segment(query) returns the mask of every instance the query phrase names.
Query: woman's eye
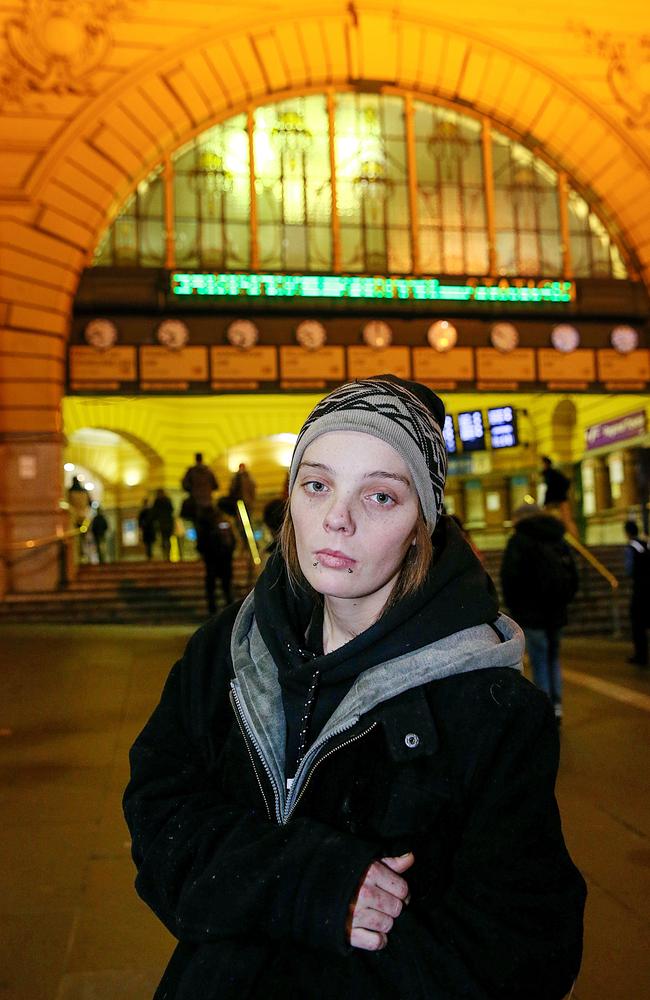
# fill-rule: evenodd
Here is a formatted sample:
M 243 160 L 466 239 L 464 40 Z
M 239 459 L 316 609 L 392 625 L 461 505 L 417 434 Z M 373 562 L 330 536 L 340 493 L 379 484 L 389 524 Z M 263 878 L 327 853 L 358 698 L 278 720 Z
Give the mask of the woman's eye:
M 383 506 L 389 506 L 395 502 L 393 497 L 386 493 L 382 492 L 378 492 L 372 495 L 378 505 Z
M 316 481 L 311 481 L 304 484 L 304 489 L 309 493 L 321 493 L 326 490 L 326 486 L 322 482 Z

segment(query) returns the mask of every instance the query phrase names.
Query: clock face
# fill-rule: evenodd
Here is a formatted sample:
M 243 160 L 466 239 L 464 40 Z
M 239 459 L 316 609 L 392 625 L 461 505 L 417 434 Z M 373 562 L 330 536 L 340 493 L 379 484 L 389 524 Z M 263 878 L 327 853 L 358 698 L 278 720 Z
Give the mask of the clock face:
M 299 344 L 307 349 L 314 350 L 323 346 L 327 338 L 325 327 L 319 321 L 313 320 L 305 320 L 299 324 L 296 330 L 296 339 Z
M 390 327 L 386 322 L 379 320 L 372 320 L 365 324 L 362 332 L 363 340 L 367 345 L 376 349 L 388 348 L 392 341 L 392 331 Z
M 252 321 L 248 320 L 239 319 L 233 321 L 229 326 L 227 330 L 227 338 L 229 343 L 233 346 L 243 349 L 248 349 L 254 346 L 258 342 L 259 336 L 259 332 L 257 327 Z
M 180 349 L 186 345 L 189 339 L 189 330 L 186 324 L 179 320 L 170 319 L 162 321 L 157 330 L 157 338 L 160 344 L 168 348 L 176 350 Z
M 621 325 L 613 329 L 611 335 L 611 343 L 615 350 L 622 354 L 632 353 L 638 346 L 639 340 L 637 331 L 633 328 L 629 326 Z
M 429 345 L 439 352 L 445 352 L 450 350 L 457 344 L 457 330 L 451 323 L 445 320 L 440 320 L 433 323 L 429 328 L 427 332 L 427 338 Z
M 501 322 L 493 325 L 490 334 L 490 339 L 493 347 L 502 352 L 508 352 L 516 348 L 519 342 L 519 335 L 517 329 L 512 323 Z
M 89 322 L 85 328 L 84 333 L 84 337 L 87 343 L 99 350 L 106 350 L 113 346 L 116 342 L 118 337 L 116 326 L 110 321 L 106 319 L 96 319 Z
M 559 324 L 552 330 L 551 337 L 551 341 L 554 348 L 559 351 L 565 353 L 569 353 L 575 350 L 579 346 L 580 340 L 580 336 L 578 330 L 574 327 L 568 324 Z

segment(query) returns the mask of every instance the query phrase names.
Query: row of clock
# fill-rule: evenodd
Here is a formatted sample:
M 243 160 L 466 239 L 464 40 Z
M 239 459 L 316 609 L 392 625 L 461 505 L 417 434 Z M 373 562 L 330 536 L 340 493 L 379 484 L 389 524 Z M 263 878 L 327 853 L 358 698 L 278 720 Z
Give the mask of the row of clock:
M 100 350 L 107 350 L 117 342 L 118 332 L 114 323 L 106 319 L 99 318 L 88 322 L 83 335 L 87 343 Z M 182 349 L 189 342 L 189 328 L 181 319 L 164 319 L 156 329 L 156 338 L 161 345 L 174 350 Z M 226 334 L 228 342 L 233 346 L 246 350 L 256 345 L 259 340 L 259 329 L 252 320 L 236 319 L 229 324 Z M 430 346 L 441 353 L 451 350 L 457 344 L 458 332 L 454 325 L 446 320 L 437 320 L 429 326 L 426 337 Z M 327 330 L 319 320 L 307 319 L 298 324 L 294 332 L 297 343 L 306 349 L 316 350 L 327 342 Z M 367 346 L 377 349 L 388 348 L 394 339 L 390 324 L 382 320 L 370 320 L 362 327 L 362 339 Z M 507 322 L 497 322 L 490 329 L 490 341 L 493 347 L 505 354 L 519 345 L 519 332 L 514 324 Z M 580 346 L 580 333 L 571 324 L 559 324 L 551 331 L 551 343 L 556 350 L 569 354 Z M 636 349 L 640 340 L 637 331 L 630 326 L 620 325 L 611 330 L 610 343 L 619 353 L 626 354 Z

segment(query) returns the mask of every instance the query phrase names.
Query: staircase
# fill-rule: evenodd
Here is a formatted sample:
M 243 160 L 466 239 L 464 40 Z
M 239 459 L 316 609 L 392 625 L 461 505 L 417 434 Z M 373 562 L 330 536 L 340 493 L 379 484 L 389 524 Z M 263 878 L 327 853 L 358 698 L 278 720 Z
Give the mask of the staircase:
M 0 605 L 0 621 L 23 622 L 145 624 L 198 624 L 207 617 L 203 583 L 203 564 L 199 561 L 172 563 L 152 561 L 80 566 L 77 578 L 64 590 L 54 593 L 8 595 Z M 630 584 L 623 571 L 623 546 L 599 546 L 590 550 L 620 581 L 619 590 L 613 591 L 604 579 L 575 552 L 580 578 L 580 590 L 570 609 L 567 634 L 595 634 L 610 635 L 628 630 L 627 606 L 629 601 Z M 253 582 L 246 555 L 236 555 L 233 566 L 233 590 L 236 598 L 242 597 L 251 589 Z M 500 591 L 499 572 L 502 555 L 501 551 L 485 552 L 486 568 Z M 219 608 L 225 603 L 217 583 L 217 600 Z
M 75 580 L 58 592 L 8 595 L 0 605 L 0 621 L 23 622 L 46 622 L 66 624 L 100 623 L 125 624 L 153 624 L 200 623 L 207 618 L 203 564 L 200 560 L 174 563 L 153 560 L 149 562 L 124 562 L 99 565 L 81 565 Z M 241 555 L 233 560 L 233 590 L 235 598 L 245 595 L 252 587 L 247 556 Z M 216 594 L 218 609 L 225 604 L 218 581 Z

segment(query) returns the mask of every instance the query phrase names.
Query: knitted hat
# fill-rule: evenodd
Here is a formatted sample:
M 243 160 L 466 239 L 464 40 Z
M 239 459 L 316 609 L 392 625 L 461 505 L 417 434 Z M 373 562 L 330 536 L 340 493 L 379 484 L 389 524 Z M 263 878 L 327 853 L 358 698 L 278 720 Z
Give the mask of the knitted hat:
M 386 442 L 400 454 L 410 470 L 428 529 L 432 532 L 441 513 L 447 465 L 447 454 L 442 432 L 445 416 L 444 405 L 438 396 L 422 384 L 405 380 L 386 374 L 345 384 L 335 390 L 317 404 L 302 427 L 293 453 L 289 478 L 289 491 L 292 490 L 306 447 L 323 434 L 335 431 L 354 431 L 366 433 Z

